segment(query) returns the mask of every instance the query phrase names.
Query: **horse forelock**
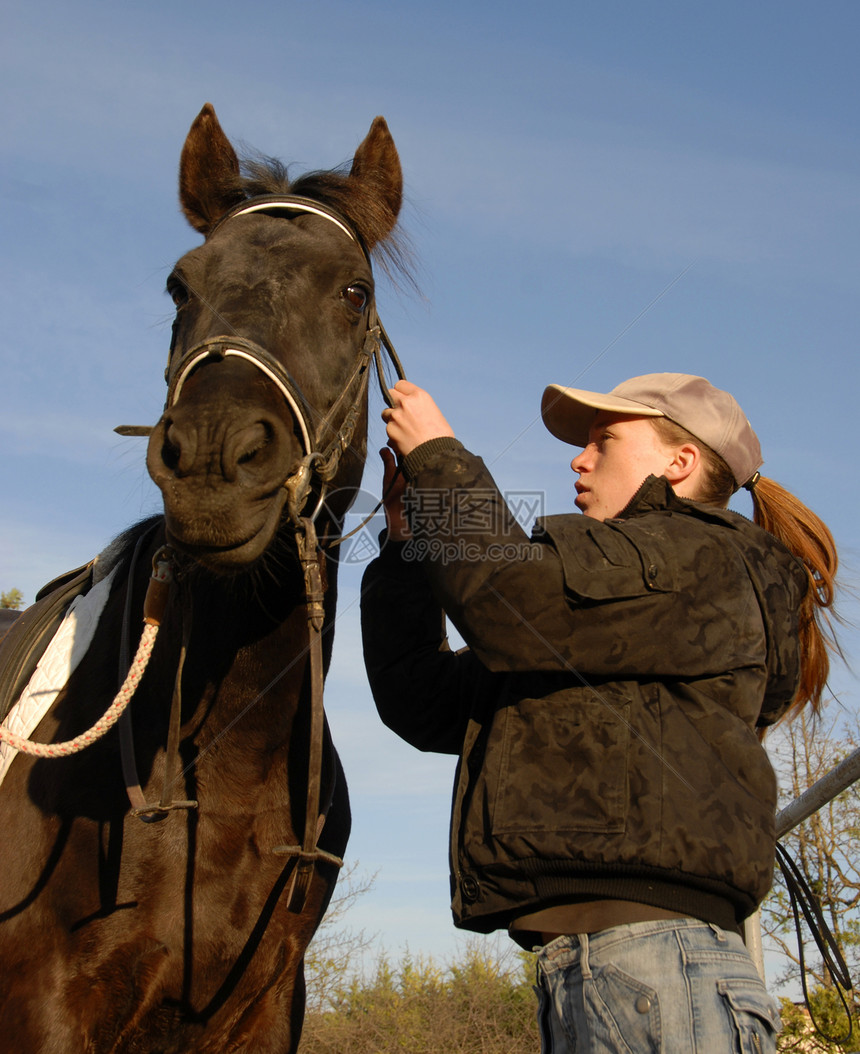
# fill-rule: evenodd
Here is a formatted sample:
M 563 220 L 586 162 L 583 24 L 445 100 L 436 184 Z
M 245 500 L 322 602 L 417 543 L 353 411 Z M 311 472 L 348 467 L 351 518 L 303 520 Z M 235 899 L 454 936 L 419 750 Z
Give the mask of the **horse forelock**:
M 372 178 L 365 177 L 361 182 L 351 179 L 347 168 L 311 171 L 292 180 L 287 165 L 275 158 L 259 156 L 242 159 L 240 173 L 231 188 L 248 199 L 264 195 L 292 195 L 306 197 L 338 212 L 372 249 L 370 254 L 390 279 L 395 282 L 399 279 L 412 288 L 416 287 L 411 249 L 404 231 L 384 201 L 384 196 L 376 191 Z

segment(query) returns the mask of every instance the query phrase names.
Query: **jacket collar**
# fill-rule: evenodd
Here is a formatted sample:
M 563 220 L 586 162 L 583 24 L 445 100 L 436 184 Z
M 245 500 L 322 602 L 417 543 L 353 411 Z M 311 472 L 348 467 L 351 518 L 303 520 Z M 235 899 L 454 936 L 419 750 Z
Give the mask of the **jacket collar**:
M 605 521 L 610 522 L 633 518 L 653 511 L 663 511 L 690 516 L 700 521 L 723 527 L 736 532 L 735 538 L 745 537 L 748 541 L 781 555 L 782 562 L 787 565 L 797 581 L 802 596 L 808 586 L 808 577 L 801 560 L 789 551 L 777 538 L 745 516 L 731 510 L 682 498 L 677 495 L 666 477 L 649 475 L 628 504 L 618 517 Z
M 668 480 L 665 476 L 657 477 L 650 474 L 644 481 L 626 506 L 615 519 L 625 519 L 644 512 L 669 509 L 674 507 L 683 500 L 678 498 Z
M 649 475 L 616 519 L 624 519 L 647 512 L 656 511 L 669 511 L 693 515 L 700 519 L 728 526 L 750 525 L 759 530 L 749 519 L 731 510 L 679 497 L 666 477 Z

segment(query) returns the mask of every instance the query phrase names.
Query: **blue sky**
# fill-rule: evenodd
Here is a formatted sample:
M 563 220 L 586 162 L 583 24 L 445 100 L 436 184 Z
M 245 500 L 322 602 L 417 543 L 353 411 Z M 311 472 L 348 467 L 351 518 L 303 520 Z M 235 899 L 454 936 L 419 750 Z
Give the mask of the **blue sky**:
M 203 103 L 211 100 L 230 138 L 306 168 L 329 167 L 348 159 L 378 112 L 386 116 L 403 160 L 408 201 L 402 219 L 414 248 L 420 294 L 380 282 L 379 310 L 412 379 L 433 392 L 463 442 L 485 456 L 504 489 L 541 489 L 547 512 L 573 507 L 569 452 L 542 430 L 538 414 L 540 392 L 550 381 L 603 390 L 634 374 L 666 370 L 699 373 L 736 394 L 762 439 L 765 469 L 819 512 L 835 532 L 849 587 L 858 583 L 858 278 L 860 274 L 860 147 L 857 136 L 859 7 L 853 2 L 670 3 L 554 2 L 534 3 L 282 2 L 130 4 L 33 0 L 5 12 L 0 61 L 3 195 L 0 372 L 0 591 L 19 587 L 28 603 L 41 583 L 95 555 L 123 526 L 158 508 L 157 492 L 145 473 L 143 441 L 114 436 L 116 423 L 154 423 L 163 404 L 162 372 L 173 312 L 162 287 L 174 260 L 199 241 L 178 212 L 175 172 L 184 135 Z M 360 656 L 357 601 L 362 563 L 344 567 L 339 626 L 326 703 L 350 781 L 356 823 L 349 855 L 377 879 L 350 919 L 390 949 L 446 955 L 457 948 L 448 910 L 446 851 L 451 761 L 414 753 L 380 726 L 368 692 Z M 839 671 L 833 683 L 846 710 L 857 711 L 857 678 Z M 369 496 L 378 489 L 377 457 L 372 453 L 364 482 Z M 859 633 L 849 626 L 843 642 L 856 657 Z M 385 441 L 378 419 L 371 434 L 372 451 Z M 858 606 L 846 596 L 845 611 L 857 624 Z

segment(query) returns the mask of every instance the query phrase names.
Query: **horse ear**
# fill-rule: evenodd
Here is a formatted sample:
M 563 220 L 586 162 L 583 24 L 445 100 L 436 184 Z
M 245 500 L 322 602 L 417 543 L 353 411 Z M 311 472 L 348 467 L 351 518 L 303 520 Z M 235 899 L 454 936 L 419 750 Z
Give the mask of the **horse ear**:
M 403 183 L 401 167 L 397 150 L 385 120 L 382 116 L 376 116 L 368 133 L 356 151 L 349 177 L 364 185 L 363 189 L 374 197 L 386 215 L 382 224 L 387 223 L 387 228 L 374 232 L 376 236 L 368 244 L 368 248 L 386 236 L 395 225 L 402 201 Z
M 206 235 L 222 216 L 245 196 L 238 186 L 239 162 L 235 151 L 221 128 L 212 105 L 206 103 L 190 128 L 181 154 L 179 180 L 180 200 L 183 211 L 191 226 Z

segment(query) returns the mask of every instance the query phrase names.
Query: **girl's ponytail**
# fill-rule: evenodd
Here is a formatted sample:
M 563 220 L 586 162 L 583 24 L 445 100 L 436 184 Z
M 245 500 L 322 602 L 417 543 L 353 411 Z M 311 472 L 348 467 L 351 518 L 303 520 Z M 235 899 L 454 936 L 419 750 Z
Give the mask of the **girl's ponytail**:
M 840 652 L 831 621 L 835 596 L 835 580 L 838 564 L 837 550 L 831 532 L 821 519 L 797 498 L 775 481 L 758 475 L 746 486 L 753 496 L 754 522 L 773 535 L 791 552 L 801 560 L 808 574 L 810 586 L 800 607 L 799 630 L 801 654 L 801 679 L 789 715 L 795 715 L 809 703 L 817 714 L 829 674 L 831 651 Z

